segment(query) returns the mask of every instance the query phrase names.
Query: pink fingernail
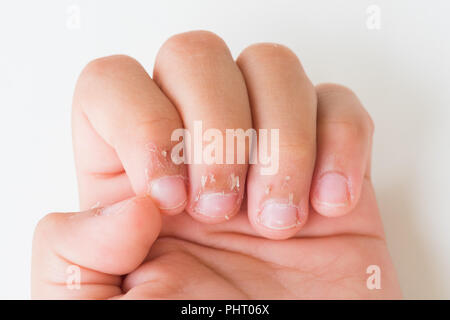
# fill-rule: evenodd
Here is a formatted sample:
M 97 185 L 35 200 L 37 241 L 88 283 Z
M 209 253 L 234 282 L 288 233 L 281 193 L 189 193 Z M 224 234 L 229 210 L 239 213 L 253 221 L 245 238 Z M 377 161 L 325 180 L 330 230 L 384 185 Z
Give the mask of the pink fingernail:
M 319 204 L 331 207 L 342 207 L 348 205 L 349 199 L 349 194 L 348 181 L 345 176 L 339 173 L 334 172 L 330 172 L 324 174 L 320 179 L 316 191 L 315 198 Z
M 233 214 L 236 209 L 238 197 L 238 193 L 205 193 L 201 194 L 195 207 L 196 212 L 213 218 L 222 217 L 229 218 L 231 214 Z
M 187 196 L 185 183 L 183 178 L 179 176 L 166 176 L 152 181 L 150 187 L 150 194 L 153 200 L 157 203 L 158 207 L 162 210 L 174 210 L 184 205 L 187 201 Z
M 270 202 L 265 204 L 262 211 L 258 217 L 258 222 L 268 228 L 278 230 L 289 229 L 298 226 L 298 209 L 294 206 L 289 204 L 283 203 L 274 202 Z

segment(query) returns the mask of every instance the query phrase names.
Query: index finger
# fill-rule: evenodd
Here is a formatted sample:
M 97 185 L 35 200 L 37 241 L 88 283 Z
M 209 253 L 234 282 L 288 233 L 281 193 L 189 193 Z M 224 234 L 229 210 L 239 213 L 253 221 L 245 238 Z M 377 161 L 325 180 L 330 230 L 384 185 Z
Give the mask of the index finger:
M 103 205 L 119 201 L 134 195 L 150 194 L 164 213 L 178 213 L 183 210 L 187 199 L 185 182 L 186 178 L 186 170 L 184 164 L 175 165 L 168 154 L 174 143 L 170 139 L 173 131 L 184 126 L 175 108 L 136 60 L 126 56 L 112 56 L 95 60 L 86 67 L 80 76 L 75 90 L 73 106 L 73 137 L 81 206 L 84 210 L 94 205 Z

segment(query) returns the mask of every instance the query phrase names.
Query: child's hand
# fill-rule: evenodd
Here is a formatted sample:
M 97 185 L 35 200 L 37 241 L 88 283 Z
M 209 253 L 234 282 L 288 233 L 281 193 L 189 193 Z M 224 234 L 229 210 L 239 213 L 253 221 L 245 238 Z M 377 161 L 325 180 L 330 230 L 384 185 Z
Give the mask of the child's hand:
M 152 299 L 329 298 L 395 298 L 401 295 L 386 245 L 370 177 L 372 122 L 354 94 L 342 86 L 327 84 L 312 86 L 294 52 L 280 45 L 258 44 L 245 49 L 235 63 L 222 39 L 208 32 L 191 32 L 172 37 L 163 45 L 156 60 L 153 81 L 135 60 L 124 56 L 115 56 L 96 60 L 86 67 L 79 79 L 74 97 L 73 118 L 74 140 L 81 206 L 84 212 L 67 214 L 50 214 L 39 223 L 34 238 L 32 281 L 32 297 L 37 298 L 142 298 Z M 279 129 L 279 169 L 275 175 L 261 175 L 262 164 L 173 164 L 170 151 L 179 141 L 171 141 L 171 135 L 177 128 L 186 128 L 193 134 L 195 120 L 202 120 L 203 131 L 214 128 L 223 134 L 225 145 L 226 129 L 270 129 Z M 373 264 L 381 269 L 381 289 L 368 290 L 366 269 Z M 80 289 L 66 287 L 67 268 L 72 265 L 79 266 L 81 273 Z

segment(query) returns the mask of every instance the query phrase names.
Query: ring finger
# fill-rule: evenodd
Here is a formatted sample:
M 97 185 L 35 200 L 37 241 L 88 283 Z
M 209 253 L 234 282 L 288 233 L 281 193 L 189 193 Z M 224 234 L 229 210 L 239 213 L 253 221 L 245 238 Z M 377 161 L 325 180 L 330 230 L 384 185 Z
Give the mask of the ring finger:
M 259 134 L 258 149 L 264 148 L 262 137 L 263 130 L 268 130 L 271 137 L 274 130 L 279 130 L 279 147 L 276 146 L 276 139 L 270 139 L 270 165 L 274 170 L 265 174 L 263 170 L 265 160 L 260 157 L 258 163 L 250 166 L 247 185 L 248 207 L 248 213 L 250 222 L 259 233 L 269 238 L 282 239 L 293 236 L 306 222 L 308 214 L 310 185 L 314 167 L 316 144 L 316 96 L 314 88 L 305 73 L 300 62 L 294 53 L 286 47 L 273 44 L 256 44 L 243 51 L 237 61 L 246 81 L 251 105 L 253 123 Z

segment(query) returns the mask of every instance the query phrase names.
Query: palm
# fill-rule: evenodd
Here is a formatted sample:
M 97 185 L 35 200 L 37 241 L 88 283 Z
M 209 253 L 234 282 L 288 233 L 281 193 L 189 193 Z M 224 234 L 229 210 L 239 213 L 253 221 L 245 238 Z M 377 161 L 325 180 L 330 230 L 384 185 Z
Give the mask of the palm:
M 347 216 L 331 219 L 312 213 L 306 226 L 296 237 L 282 241 L 275 241 L 262 238 L 255 233 L 247 221 L 245 209 L 229 223 L 214 225 L 207 225 L 197 222 L 185 214 L 165 218 L 161 235 L 154 244 L 145 262 L 133 272 L 126 276 L 123 285 L 125 291 L 124 298 L 209 299 L 241 299 L 246 298 L 265 299 L 326 298 L 391 298 L 399 297 L 400 293 L 395 274 L 387 249 L 372 187 L 369 181 L 365 181 L 361 201 L 355 210 Z M 381 270 L 381 290 L 368 290 L 366 283 L 369 276 L 366 272 L 369 265 L 378 265 Z

